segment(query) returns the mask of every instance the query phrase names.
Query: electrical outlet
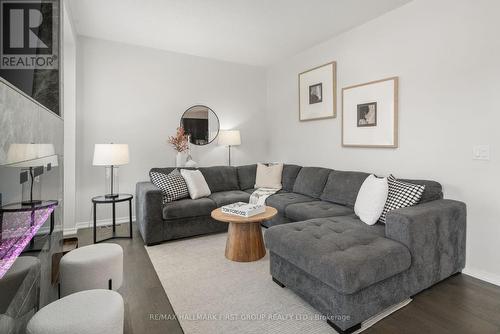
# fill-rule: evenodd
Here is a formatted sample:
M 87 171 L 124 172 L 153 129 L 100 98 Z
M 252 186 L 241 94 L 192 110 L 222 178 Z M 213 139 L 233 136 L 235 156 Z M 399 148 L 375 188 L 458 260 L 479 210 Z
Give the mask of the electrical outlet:
M 490 146 L 488 145 L 477 145 L 473 147 L 473 159 L 476 160 L 490 160 Z

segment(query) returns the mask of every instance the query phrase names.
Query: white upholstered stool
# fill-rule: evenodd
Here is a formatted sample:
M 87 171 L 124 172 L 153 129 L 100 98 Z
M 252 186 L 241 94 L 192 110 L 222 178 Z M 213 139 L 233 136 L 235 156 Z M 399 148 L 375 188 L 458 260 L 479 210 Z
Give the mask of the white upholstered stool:
M 102 243 L 78 248 L 68 253 L 62 257 L 60 264 L 60 296 L 63 297 L 79 291 L 94 289 L 103 289 L 116 290 L 121 287 L 123 279 L 123 251 L 120 245 L 109 243 Z
M 30 320 L 27 326 L 26 333 L 29 334 L 98 334 L 102 333 L 111 334 L 123 334 L 124 320 L 124 304 L 122 296 L 114 291 L 98 289 L 78 292 L 58 300 L 46 306 L 36 313 Z

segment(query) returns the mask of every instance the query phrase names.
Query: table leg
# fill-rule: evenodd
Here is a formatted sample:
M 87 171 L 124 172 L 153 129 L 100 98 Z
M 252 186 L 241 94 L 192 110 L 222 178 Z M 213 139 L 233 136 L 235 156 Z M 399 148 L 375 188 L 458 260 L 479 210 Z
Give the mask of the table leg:
M 113 236 L 115 236 L 116 230 L 116 205 L 114 201 L 112 204 L 112 226 Z
M 129 202 L 129 233 L 130 238 L 132 238 L 133 237 L 132 232 L 132 199 L 130 199 Z
M 52 211 L 50 215 L 50 230 L 49 234 L 52 235 L 53 231 L 54 231 L 55 223 L 54 211 Z
M 30 215 L 31 217 L 30 227 L 33 227 L 35 222 L 35 210 L 32 210 Z M 35 243 L 35 239 L 36 235 L 33 235 L 32 239 L 30 241 L 30 249 L 33 250 L 34 248 Z
M 266 252 L 263 239 L 261 227 L 259 223 L 230 223 L 228 231 L 228 237 L 226 245 L 225 256 L 232 261 L 243 262 L 247 262 L 256 261 L 265 256 Z
M 97 223 L 96 216 L 97 204 L 95 201 L 93 204 L 93 235 L 94 245 L 97 241 L 96 237 Z

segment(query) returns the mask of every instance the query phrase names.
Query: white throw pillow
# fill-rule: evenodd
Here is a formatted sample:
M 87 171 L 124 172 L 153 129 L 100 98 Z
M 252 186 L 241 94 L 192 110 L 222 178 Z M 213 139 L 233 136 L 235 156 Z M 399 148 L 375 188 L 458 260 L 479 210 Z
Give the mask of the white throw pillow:
M 265 188 L 282 189 L 282 182 L 281 184 L 282 177 L 283 165 L 282 163 L 278 164 L 272 164 L 266 165 L 259 163 L 257 164 L 256 179 L 255 188 Z
M 201 172 L 198 170 L 191 170 L 181 169 L 181 174 L 186 182 L 189 193 L 191 199 L 197 199 L 209 196 L 211 192 L 205 179 Z
M 383 211 L 388 195 L 388 182 L 387 178 L 378 178 L 372 174 L 365 179 L 358 193 L 354 208 L 355 213 L 360 219 L 360 220 L 369 225 L 374 225 L 379 219 Z

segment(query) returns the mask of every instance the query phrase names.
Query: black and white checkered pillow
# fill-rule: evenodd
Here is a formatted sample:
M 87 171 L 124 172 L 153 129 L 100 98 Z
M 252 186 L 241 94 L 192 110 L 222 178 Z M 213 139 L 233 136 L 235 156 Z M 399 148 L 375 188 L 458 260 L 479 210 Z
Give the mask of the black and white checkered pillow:
M 185 180 L 177 169 L 174 169 L 171 173 L 167 174 L 156 172 L 150 172 L 150 176 L 151 182 L 161 190 L 163 194 L 163 202 L 168 203 L 180 199 L 188 197 L 189 195 L 188 189 Z
M 388 178 L 388 184 L 389 188 L 388 195 L 381 217 L 379 219 L 380 222 L 385 223 L 387 213 L 393 210 L 410 206 L 417 204 L 420 200 L 425 189 L 425 186 L 398 181 L 392 174 Z

